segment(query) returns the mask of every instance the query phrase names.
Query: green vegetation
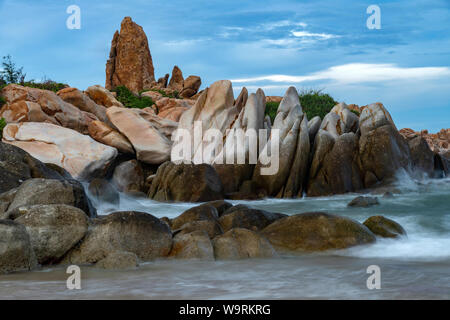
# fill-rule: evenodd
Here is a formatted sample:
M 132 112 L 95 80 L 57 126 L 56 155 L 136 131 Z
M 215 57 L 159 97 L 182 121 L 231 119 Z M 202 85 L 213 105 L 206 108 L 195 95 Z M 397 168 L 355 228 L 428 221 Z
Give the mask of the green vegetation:
M 4 104 L 6 103 L 6 99 L 5 98 L 0 96 L 0 109 L 3 105 Z
M 6 122 L 4 118 L 0 118 L 0 140 L 2 137 L 2 133 L 5 126 L 6 126 Z
M 32 80 L 20 84 L 23 86 L 40 89 L 54 91 L 52 92 L 56 92 L 65 88 L 69 87 L 69 85 L 63 83 L 59 83 L 51 80 L 45 80 L 42 82 L 36 82 Z
M 324 93 L 320 90 L 305 90 L 299 95 L 301 104 L 302 107 L 307 116 L 308 120 L 310 120 L 316 116 L 319 116 L 322 120 L 325 115 L 329 113 L 334 106 L 338 103 L 328 94 Z
M 3 57 L 2 68 L 3 69 L 0 73 L 0 78 L 3 80 L 1 81 L 7 83 L 5 84 L 12 83 L 23 83 L 25 79 L 26 75 L 23 71 L 23 67 L 19 68 L 17 68 L 10 55 L 7 55 Z
M 127 87 L 123 86 L 118 86 L 112 91 L 116 92 L 117 96 L 117 100 L 121 102 L 125 107 L 132 108 L 137 108 L 142 109 L 148 107 L 149 107 L 154 104 L 153 100 L 149 97 L 145 97 L 137 96 L 130 91 Z
M 314 117 L 319 116 L 322 120 L 326 114 L 330 112 L 333 107 L 338 103 L 328 94 L 322 93 L 322 90 L 305 90 L 300 93 L 299 97 L 302 108 L 306 114 L 309 121 Z M 271 118 L 272 124 L 275 118 L 279 104 L 278 102 L 267 102 L 266 105 L 266 114 Z M 359 116 L 359 114 L 355 111 L 351 111 L 353 112 Z
M 355 114 L 359 117 L 360 116 L 360 112 L 359 112 L 356 110 L 354 110 L 350 109 L 351 112 Z
M 271 120 L 272 125 L 273 124 L 278 108 L 280 103 L 278 102 L 267 102 L 266 105 L 266 109 L 265 114 L 269 116 Z

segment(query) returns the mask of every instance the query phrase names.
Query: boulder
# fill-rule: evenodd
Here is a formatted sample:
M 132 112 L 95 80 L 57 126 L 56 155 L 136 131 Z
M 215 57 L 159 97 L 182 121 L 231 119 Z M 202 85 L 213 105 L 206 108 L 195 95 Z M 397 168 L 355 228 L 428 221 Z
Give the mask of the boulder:
M 208 205 L 212 206 L 216 208 L 218 212 L 218 215 L 220 218 L 223 214 L 225 212 L 230 208 L 234 206 L 229 202 L 222 200 L 215 200 L 217 201 L 212 201 L 205 203 Z
M 272 130 L 278 130 L 279 134 L 279 141 L 273 141 L 272 136 L 269 140 L 262 151 L 253 174 L 253 180 L 260 186 L 266 189 L 268 196 L 277 197 L 295 197 L 302 196 L 304 187 L 304 182 L 306 177 L 310 146 L 307 119 L 302 110 L 297 90 L 291 86 L 287 91 L 280 104 L 273 125 Z M 278 171 L 273 174 L 263 174 L 262 169 L 267 167 L 262 159 L 268 156 L 278 156 L 270 154 L 270 150 L 273 143 L 279 143 L 278 164 Z
M 59 124 L 56 119 L 46 114 L 38 103 L 29 101 L 22 100 L 14 103 L 7 104 L 1 108 L 0 113 L 0 118 L 4 118 L 7 123 L 16 122 L 44 122 L 56 124 Z
M 69 103 L 80 109 L 80 110 L 94 114 L 100 121 L 104 122 L 108 122 L 106 115 L 106 107 L 97 104 L 87 95 L 82 92 L 76 88 L 64 88 L 56 93 L 60 98 Z
M 225 259 L 235 259 L 258 258 L 269 258 L 275 256 L 276 252 L 267 239 L 255 232 L 247 229 L 237 228 L 230 230 L 224 234 L 217 237 L 213 240 L 214 252 L 216 259 L 224 260 Z
M 376 235 L 385 238 L 397 238 L 401 236 L 406 236 L 406 232 L 401 225 L 394 221 L 390 219 L 386 218 L 382 216 L 372 216 L 367 219 L 363 224 L 371 231 Z
M 18 217 L 24 213 L 21 207 L 26 207 L 36 205 L 65 204 L 81 209 L 88 217 L 96 217 L 96 212 L 87 196 L 81 183 L 75 180 L 64 180 L 44 179 L 38 178 L 36 179 L 30 179 L 22 183 L 18 188 L 14 195 L 14 198 L 11 202 L 5 215 L 9 218 L 14 219 Z
M 6 273 L 20 271 L 27 271 L 33 269 L 37 263 L 31 244 L 30 238 L 25 227 L 17 222 L 9 220 L 0 220 L 0 273 Z
M 25 226 L 31 240 L 31 244 L 39 264 L 50 264 L 56 262 L 67 252 L 84 237 L 88 229 L 88 219 L 85 213 L 81 210 L 77 208 L 63 204 L 55 205 L 37 205 L 26 207 L 26 212 L 15 220 Z
M 175 230 L 180 228 L 187 223 L 206 220 L 211 221 L 217 221 L 218 217 L 218 213 L 216 208 L 208 204 L 204 204 L 199 206 L 194 207 L 187 210 L 177 217 L 171 220 L 171 226 L 174 231 Z
M 142 93 L 141 92 L 141 97 L 148 97 L 152 99 L 152 101 L 156 103 L 156 102 L 164 97 L 163 94 L 158 91 L 154 90 L 148 90 L 150 91 L 146 91 Z
M 120 152 L 128 154 L 134 154 L 134 150 L 132 145 L 126 137 L 105 123 L 101 121 L 94 121 L 90 123 L 88 130 L 89 130 L 89 135 L 95 140 L 101 143 L 115 148 Z
M 374 197 L 372 197 L 358 196 L 348 203 L 348 207 L 368 207 L 379 204 L 378 198 Z
M 19 188 L 14 188 L 0 194 L 0 219 L 2 218 L 5 213 L 6 212 L 7 212 L 9 206 L 14 199 L 16 193 L 18 189 Z
M 87 112 L 81 110 L 71 104 L 64 101 L 52 91 L 20 86 L 20 85 L 11 84 L 2 89 L 2 95 L 6 100 L 8 104 L 13 104 L 21 101 L 25 101 L 37 103 L 42 111 L 48 116 L 46 118 L 38 109 L 37 112 L 41 116 L 33 116 L 33 120 L 37 120 L 42 119 L 46 122 L 55 123 L 63 127 L 75 130 L 83 134 L 88 134 L 88 127 L 90 122 L 98 119 L 94 114 Z M 24 117 L 27 111 L 20 111 L 19 115 L 9 115 L 12 117 Z M 54 120 L 47 120 L 48 117 L 52 118 Z M 37 109 L 36 104 L 33 108 Z
M 0 142 L 0 194 L 22 185 L 21 183 L 29 179 L 36 178 L 40 178 L 64 180 L 65 179 L 64 175 L 33 157 L 25 151 L 15 146 L 6 143 Z
M 172 235 L 169 227 L 164 223 L 150 214 L 138 212 L 116 212 L 93 220 L 91 227 L 82 242 L 68 253 L 62 263 L 72 264 L 95 263 L 102 260 L 112 253 L 118 251 L 126 251 L 136 254 L 139 259 L 146 261 L 161 257 L 165 257 L 169 254 L 172 244 Z
M 189 98 L 195 95 L 198 91 L 201 85 L 201 79 L 200 77 L 191 75 L 183 81 L 183 88 L 180 93 L 180 97 L 185 98 Z
M 331 109 L 330 113 L 334 113 L 338 115 L 340 120 L 339 123 L 341 134 L 343 133 L 356 132 L 359 127 L 359 116 L 352 112 L 350 108 L 344 103 L 342 102 L 335 106 Z
M 307 192 L 308 196 L 320 196 L 353 192 L 364 188 L 360 166 L 358 138 L 353 132 L 341 134 L 337 138 L 328 132 L 321 129 L 317 135 L 315 140 L 312 160 L 310 168 Z
M 165 97 L 160 99 L 155 103 L 158 111 L 158 117 L 164 118 L 176 122 L 178 122 L 182 114 L 191 107 L 186 101 L 178 99 Z
M 159 87 L 161 88 L 165 88 L 167 87 L 170 75 L 169 74 L 165 74 L 165 76 L 158 79 L 157 82 Z
M 87 136 L 81 134 L 73 130 L 47 123 L 33 123 L 29 122 L 16 124 L 12 123 L 8 124 L 4 129 L 3 134 L 3 141 L 16 146 L 26 151 L 36 158 L 47 163 L 52 163 L 61 167 L 68 171 L 74 178 L 81 179 L 85 179 L 97 175 L 102 175 L 108 168 L 117 155 L 117 149 L 99 143 Z
M 234 228 L 243 228 L 255 231 L 258 231 L 263 229 L 272 223 L 279 219 L 286 217 L 286 215 L 277 213 L 273 213 L 261 210 L 249 208 L 243 205 L 239 205 L 229 209 L 220 217 L 219 222 L 225 232 L 226 232 Z
M 159 201 L 203 202 L 223 199 L 223 189 L 221 181 L 214 168 L 206 164 L 193 165 L 195 164 L 175 164 L 172 162 L 166 162 L 158 168 L 156 175 L 153 180 L 148 194 L 149 198 Z
M 144 188 L 144 173 L 142 168 L 138 161 L 137 162 L 135 159 L 123 162 L 116 167 L 114 171 L 112 181 L 119 191 L 127 193 L 138 192 L 142 192 Z
M 184 224 L 179 228 L 173 231 L 174 235 L 182 234 L 186 234 L 197 231 L 201 231 L 206 232 L 210 239 L 212 239 L 219 235 L 223 234 L 222 228 L 216 219 L 209 219 L 205 220 L 197 220 L 188 222 Z
M 208 235 L 205 231 L 194 231 L 190 233 L 178 234 L 174 237 L 172 249 L 169 256 L 179 259 L 195 259 L 210 260 L 214 260 L 214 252 L 212 244 Z
M 420 136 L 418 136 L 409 140 L 408 143 L 411 153 L 412 163 L 414 167 L 418 170 L 423 172 L 429 176 L 433 176 L 434 170 L 434 154 L 433 152 L 424 138 Z
M 182 73 L 182 72 L 178 66 L 174 66 L 170 80 L 168 86 L 168 88 L 172 89 L 178 92 L 179 94 L 183 89 L 184 83 L 184 79 Z
M 130 17 L 125 17 L 122 22 L 120 32 L 116 31 L 113 38 L 111 45 L 110 55 L 106 65 L 106 89 L 110 90 L 118 86 L 125 86 L 135 93 L 151 88 L 151 84 L 155 81 L 154 70 L 147 37 L 142 27 L 133 22 Z
M 137 255 L 131 252 L 123 251 L 116 251 L 109 254 L 104 258 L 96 263 L 95 266 L 96 268 L 107 269 L 119 270 L 132 269 L 138 267 L 138 259 Z
M 374 234 L 365 226 L 349 218 L 321 212 L 310 212 L 290 216 L 279 220 L 273 223 L 264 229 L 262 233 L 277 250 L 289 252 L 303 252 L 320 251 L 334 249 L 342 249 L 354 246 L 372 243 L 376 241 Z
M 110 107 L 107 111 L 107 115 L 110 120 L 118 129 L 130 141 L 136 152 L 137 159 L 150 164 L 159 164 L 170 159 L 171 141 L 150 122 L 145 119 L 142 115 L 143 115 L 126 108 Z
M 124 107 L 122 103 L 118 101 L 110 91 L 99 85 L 95 85 L 87 88 L 85 92 L 96 104 L 103 106 L 107 108 L 111 107 L 112 106 L 120 107 Z

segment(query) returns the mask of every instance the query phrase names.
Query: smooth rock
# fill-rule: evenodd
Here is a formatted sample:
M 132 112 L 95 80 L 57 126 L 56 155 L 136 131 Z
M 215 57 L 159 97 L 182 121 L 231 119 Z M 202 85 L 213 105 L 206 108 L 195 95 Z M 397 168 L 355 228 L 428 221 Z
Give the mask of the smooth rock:
M 127 193 L 135 192 L 139 192 L 143 191 L 144 185 L 144 173 L 142 168 L 138 161 L 132 160 L 126 161 L 117 166 L 114 171 L 112 181 L 119 191 Z
M 205 231 L 192 231 L 194 232 L 183 234 L 178 234 L 174 237 L 172 249 L 169 256 L 179 259 L 193 259 L 210 260 L 214 260 L 214 252 L 212 244 L 208 235 Z
M 99 105 L 105 106 L 107 108 L 112 107 L 110 106 L 124 107 L 122 103 L 118 101 L 110 91 L 99 85 L 95 85 L 87 88 L 85 92 L 93 101 Z
M 97 262 L 95 265 L 96 268 L 107 269 L 120 270 L 133 269 L 138 267 L 138 258 L 135 253 L 124 251 L 116 251 L 109 254 L 103 259 Z
M 390 219 L 386 218 L 382 216 L 372 216 L 366 220 L 363 224 L 369 229 L 376 235 L 385 238 L 397 238 L 401 236 L 406 236 L 406 232 L 401 225 L 394 221 Z

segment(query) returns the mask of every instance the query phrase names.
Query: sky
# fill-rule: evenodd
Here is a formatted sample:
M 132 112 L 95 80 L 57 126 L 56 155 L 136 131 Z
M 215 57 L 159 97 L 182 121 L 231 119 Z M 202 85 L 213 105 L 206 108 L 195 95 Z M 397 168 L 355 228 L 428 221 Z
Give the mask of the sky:
M 336 101 L 364 105 L 381 101 L 390 112 L 398 128 L 427 129 L 431 132 L 450 127 L 450 0 L 379 0 L 375 1 L 319 0 L 198 1 L 144 0 L 111 1 L 63 0 L 0 0 L 0 56 L 10 54 L 18 66 L 23 66 L 28 79 L 49 79 L 66 83 L 83 90 L 92 84 L 105 84 L 105 64 L 109 54 L 111 39 L 124 17 L 129 16 L 144 29 L 147 35 L 157 78 L 171 72 L 174 65 L 178 65 L 185 75 L 200 75 L 203 88 L 222 78 L 232 80 L 236 96 L 244 85 L 251 93 L 262 87 L 267 95 L 282 95 L 291 84 L 299 90 L 319 89 L 333 96 Z M 77 5 L 81 11 L 81 29 L 69 30 L 65 24 L 70 15 L 66 11 L 70 5 Z M 366 12 L 369 5 L 379 5 L 381 29 L 368 29 L 366 21 L 371 15 Z

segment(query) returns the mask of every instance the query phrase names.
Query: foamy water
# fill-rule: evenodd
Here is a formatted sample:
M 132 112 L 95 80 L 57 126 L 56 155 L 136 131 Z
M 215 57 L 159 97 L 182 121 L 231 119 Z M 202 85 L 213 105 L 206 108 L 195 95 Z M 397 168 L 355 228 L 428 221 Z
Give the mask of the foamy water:
M 82 266 L 82 290 L 70 291 L 66 289 L 67 275 L 62 267 L 49 268 L 38 271 L 0 276 L 0 298 L 100 299 L 104 298 L 139 299 L 319 299 L 450 299 L 450 179 L 434 180 L 415 180 L 405 175 L 400 175 L 397 188 L 403 192 L 391 198 L 379 198 L 380 205 L 368 208 L 348 208 L 347 204 L 357 194 L 290 200 L 268 199 L 256 201 L 230 201 L 234 204 L 244 204 L 269 211 L 293 214 L 311 211 L 324 211 L 350 217 L 361 222 L 373 215 L 383 215 L 400 223 L 408 233 L 408 237 L 397 240 L 379 239 L 375 244 L 316 254 L 307 254 L 296 256 L 284 256 L 272 259 L 252 259 L 236 261 L 199 261 L 161 260 L 145 263 L 135 270 L 121 271 L 108 271 Z M 114 210 L 133 210 L 147 212 L 159 217 L 175 217 L 187 209 L 198 204 L 164 204 L 145 199 L 136 199 L 121 195 L 121 205 Z M 366 270 L 369 265 L 378 265 L 381 269 L 381 290 L 369 290 L 366 285 L 367 275 Z M 99 206 L 99 214 L 106 214 L 110 211 L 107 206 Z

